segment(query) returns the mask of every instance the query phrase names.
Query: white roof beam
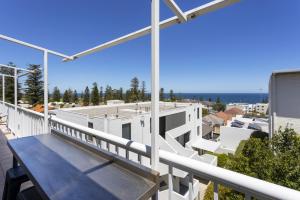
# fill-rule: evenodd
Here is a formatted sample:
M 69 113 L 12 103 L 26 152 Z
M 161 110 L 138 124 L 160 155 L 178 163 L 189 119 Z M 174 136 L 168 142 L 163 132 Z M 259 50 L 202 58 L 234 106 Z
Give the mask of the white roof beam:
M 185 14 L 176 3 L 174 0 L 165 0 L 165 2 L 168 6 L 178 18 L 180 21 L 181 22 L 186 22 L 187 20 L 187 18 Z
M 0 76 L 2 76 L 14 78 L 15 76 L 4 74 L 0 73 Z
M 34 71 L 29 70 L 21 68 L 19 68 L 7 65 L 1 64 L 0 63 L 0 67 L 4 67 L 8 68 L 15 69 L 22 71 L 31 72 L 29 73 L 34 73 Z
M 151 26 L 149 26 L 144 28 L 110 41 L 99 45 L 87 50 L 81 52 L 71 56 L 71 59 L 67 58 L 64 59 L 64 61 L 68 61 L 71 60 L 103 50 L 120 44 L 143 36 L 150 33 L 151 31 Z M 193 9 L 184 12 L 184 14 L 188 20 L 194 19 L 196 17 L 203 15 L 207 13 L 224 7 L 232 4 L 239 1 L 240 0 L 215 0 L 213 1 Z M 160 29 L 162 29 L 178 23 L 180 22 L 178 16 L 174 16 L 174 17 L 169 18 L 160 22 Z
M 21 45 L 35 49 L 45 52 L 46 51 L 51 54 L 64 58 L 66 58 L 70 60 L 74 59 L 73 58 L 69 56 L 65 55 L 61 53 L 56 52 L 42 47 L 25 42 L 19 40 L 3 35 L 0 34 L 0 39 L 6 40 L 10 42 L 16 43 Z

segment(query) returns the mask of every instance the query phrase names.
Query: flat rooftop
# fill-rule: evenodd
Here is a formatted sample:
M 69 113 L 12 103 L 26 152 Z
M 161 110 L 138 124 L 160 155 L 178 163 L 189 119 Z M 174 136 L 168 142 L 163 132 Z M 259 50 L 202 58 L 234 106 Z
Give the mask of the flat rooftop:
M 130 103 L 126 104 L 106 105 L 99 106 L 79 107 L 67 109 L 61 109 L 64 111 L 76 113 L 86 115 L 90 118 L 100 117 L 101 118 L 106 116 L 110 118 L 130 118 L 134 116 L 145 114 L 147 114 L 151 112 L 151 103 L 149 102 L 144 102 L 140 103 Z M 171 110 L 173 110 L 190 106 L 191 104 L 186 103 L 164 102 L 160 102 L 160 112 Z

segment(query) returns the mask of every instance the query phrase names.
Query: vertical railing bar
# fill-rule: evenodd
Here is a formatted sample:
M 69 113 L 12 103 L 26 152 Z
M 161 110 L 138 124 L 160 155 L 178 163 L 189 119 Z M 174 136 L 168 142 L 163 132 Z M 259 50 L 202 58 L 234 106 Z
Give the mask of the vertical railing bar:
M 110 146 L 109 142 L 106 142 L 107 151 L 109 152 L 110 150 Z
M 251 195 L 249 193 L 245 193 L 245 200 L 251 200 Z
M 117 155 L 119 155 L 119 148 L 116 144 L 115 146 L 115 150 Z
M 218 193 L 219 189 L 218 188 L 218 182 L 214 181 L 216 182 L 213 182 L 213 186 L 214 190 L 213 188 L 214 192 L 214 200 L 218 200 L 218 196 L 219 198 Z
M 126 150 L 126 159 L 130 160 L 129 159 L 129 152 L 127 148 Z
M 189 180 L 189 200 L 193 200 L 193 174 L 191 171 L 188 176 Z
M 141 155 L 139 154 L 137 154 L 138 158 L 138 163 L 141 164 L 142 164 L 141 157 Z
M 169 188 L 168 197 L 169 195 L 168 199 L 171 200 L 172 200 L 173 188 L 173 168 L 170 164 L 168 167 L 168 186 Z

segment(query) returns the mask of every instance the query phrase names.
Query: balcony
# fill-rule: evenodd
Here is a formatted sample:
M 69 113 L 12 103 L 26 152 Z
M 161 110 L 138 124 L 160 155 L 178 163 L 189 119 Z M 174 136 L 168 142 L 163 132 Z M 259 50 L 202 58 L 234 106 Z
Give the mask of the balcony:
M 194 199 L 198 196 L 199 186 L 198 179 L 210 181 L 214 184 L 214 199 L 218 199 L 218 184 L 223 185 L 245 194 L 246 199 L 253 197 L 260 199 L 300 199 L 300 192 L 241 174 L 221 168 L 207 164 L 189 157 L 181 156 L 174 153 L 163 150 L 159 150 L 159 154 L 160 164 L 166 165 L 168 170 L 167 177 L 167 184 L 159 194 L 159 199 Z M 150 147 L 142 144 L 89 128 L 66 121 L 60 119 L 54 116 L 50 116 L 49 121 L 51 134 L 55 134 L 63 136 L 66 138 L 73 139 L 88 146 L 92 146 L 98 149 L 104 150 L 123 157 L 128 160 L 131 160 L 139 164 L 147 163 L 142 161 L 146 160 L 150 164 Z M 16 111 L 14 105 L 6 103 L 0 102 L 0 111 L 2 116 L 6 116 L 7 128 L 13 133 L 15 137 L 24 137 L 34 135 L 38 133 L 42 133 L 44 122 L 44 115 L 18 106 Z M 186 181 L 186 192 L 173 190 L 175 181 L 173 177 L 173 172 L 177 170 L 183 171 L 188 174 Z M 1 149 L 5 148 L 3 136 L 1 134 Z M 4 156 L 9 156 L 9 152 Z

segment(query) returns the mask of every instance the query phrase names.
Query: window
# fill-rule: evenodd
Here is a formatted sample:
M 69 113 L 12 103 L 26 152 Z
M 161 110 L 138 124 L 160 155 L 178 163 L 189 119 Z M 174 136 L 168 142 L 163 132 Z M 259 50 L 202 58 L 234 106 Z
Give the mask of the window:
M 200 111 L 198 106 L 197 111 L 197 119 L 201 118 L 200 117 Z
M 189 121 L 191 121 L 191 115 L 189 113 Z
M 88 127 L 93 129 L 93 123 L 92 122 L 88 122 Z
M 197 134 L 199 137 L 200 133 L 200 126 L 197 126 Z
M 130 140 L 131 140 L 131 123 L 126 123 L 128 124 L 122 124 L 122 138 L 124 138 Z

